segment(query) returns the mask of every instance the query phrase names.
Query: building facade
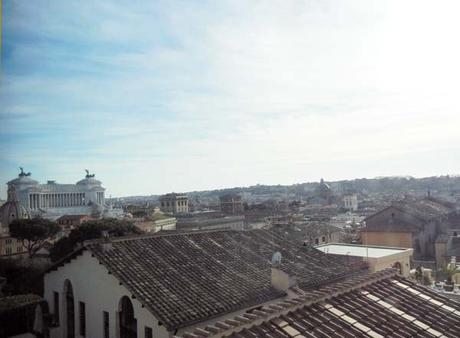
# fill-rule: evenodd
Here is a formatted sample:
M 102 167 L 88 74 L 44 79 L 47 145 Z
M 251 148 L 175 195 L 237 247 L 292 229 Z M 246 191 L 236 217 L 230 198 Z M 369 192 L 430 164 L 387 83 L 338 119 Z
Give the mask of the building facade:
M 188 201 L 188 197 L 184 194 L 169 193 L 160 197 L 160 210 L 166 213 L 176 214 L 187 213 L 189 212 Z
M 25 173 L 22 169 L 17 178 L 8 182 L 8 201 L 17 200 L 22 208 L 25 208 L 31 217 L 42 217 L 55 220 L 64 215 L 86 215 L 96 217 L 108 216 L 110 209 L 105 203 L 105 188 L 102 187 L 101 182 L 95 179 L 93 174 L 90 175 L 88 171 L 85 177 L 75 184 L 60 184 L 50 180 L 46 184 L 42 184 L 32 179 L 30 173 Z
M 219 217 L 204 219 L 206 218 L 179 218 L 177 225 L 177 230 L 201 230 L 222 229 L 243 230 L 244 226 L 245 216 L 226 216 L 224 217 Z
M 85 222 L 89 221 L 94 220 L 94 218 L 90 216 L 86 215 L 66 215 L 62 216 L 56 220 L 57 224 L 61 225 L 63 228 L 72 229 L 81 225 Z
M 358 257 L 363 259 L 369 266 L 370 272 L 375 272 L 387 269 L 388 268 L 396 268 L 400 274 L 405 277 L 409 277 L 410 269 L 411 268 L 410 263 L 413 250 L 414 249 L 373 246 L 368 246 L 352 244 L 334 243 L 327 244 L 316 246 L 316 249 L 320 250 L 326 254 L 343 256 L 344 257 Z
M 134 222 L 135 226 L 144 232 L 148 233 L 152 233 L 164 230 L 175 230 L 176 228 L 177 219 L 161 212 L 159 208 L 155 208 L 153 213 L 143 216 L 139 217 L 133 217 Z
M 27 254 L 27 250 L 22 244 L 21 240 L 13 238 L 6 234 L 0 234 L 0 258 L 12 258 L 21 257 Z
M 243 206 L 242 199 L 240 195 L 231 194 L 227 194 L 227 195 L 220 196 L 220 204 L 221 210 L 224 214 L 229 215 L 235 215 L 242 214 L 243 212 Z
M 414 259 L 428 259 L 433 260 L 435 257 L 435 241 L 440 234 L 445 233 L 449 223 L 449 215 L 454 214 L 456 210 L 428 198 L 417 200 L 404 200 L 395 202 L 390 206 L 365 219 L 366 226 L 361 230 L 361 237 L 363 244 L 368 245 L 388 246 L 414 249 Z
M 349 194 L 343 196 L 343 205 L 345 209 L 352 211 L 357 211 L 358 209 L 358 199 L 356 194 Z

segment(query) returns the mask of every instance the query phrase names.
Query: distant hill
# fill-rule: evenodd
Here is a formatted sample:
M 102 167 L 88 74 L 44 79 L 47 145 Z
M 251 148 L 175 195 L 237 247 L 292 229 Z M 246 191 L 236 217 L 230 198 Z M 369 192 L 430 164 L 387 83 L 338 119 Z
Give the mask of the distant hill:
M 433 196 L 448 197 L 460 197 L 460 175 L 446 175 L 421 178 L 407 177 L 379 177 L 370 179 L 364 178 L 350 180 L 332 181 L 326 181 L 329 185 L 335 194 L 355 193 L 365 196 L 375 194 L 395 195 L 408 193 L 418 195 L 425 194 L 429 191 Z M 191 200 L 210 201 L 217 202 L 219 196 L 225 194 L 232 193 L 241 194 L 247 202 L 274 199 L 300 199 L 312 195 L 320 182 L 308 182 L 290 185 L 257 185 L 246 187 L 236 187 L 224 189 L 186 192 Z M 149 196 L 140 196 L 122 197 L 123 201 L 127 202 L 144 201 L 150 201 L 155 202 L 158 198 L 157 194 Z

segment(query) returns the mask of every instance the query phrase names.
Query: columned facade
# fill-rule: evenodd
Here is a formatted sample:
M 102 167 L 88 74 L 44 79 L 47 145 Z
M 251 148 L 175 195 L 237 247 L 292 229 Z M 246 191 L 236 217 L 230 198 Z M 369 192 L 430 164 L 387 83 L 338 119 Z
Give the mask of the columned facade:
M 31 174 L 21 171 L 18 177 L 8 183 L 8 191 L 15 191 L 17 196 L 18 201 L 23 207 L 28 209 L 32 216 L 39 216 L 52 219 L 56 219 L 64 215 L 80 215 L 97 216 L 94 214 L 100 214 L 109 209 L 105 203 L 105 188 L 102 187 L 101 182 L 94 178 L 94 174 L 90 175 L 89 173 L 81 180 L 74 184 L 60 184 L 53 181 L 49 181 L 45 184 L 40 184 L 31 178 Z

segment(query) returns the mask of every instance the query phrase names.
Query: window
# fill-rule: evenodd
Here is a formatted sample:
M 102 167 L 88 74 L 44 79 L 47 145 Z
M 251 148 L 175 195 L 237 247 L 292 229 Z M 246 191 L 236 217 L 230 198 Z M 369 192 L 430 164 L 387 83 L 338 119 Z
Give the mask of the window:
M 79 302 L 79 309 L 80 327 L 80 334 L 81 336 L 85 336 L 86 334 L 86 324 L 85 303 L 83 302 Z
M 315 243 L 316 245 L 319 244 L 319 239 L 317 238 L 315 238 Z
M 325 242 L 326 239 L 325 236 L 322 236 L 322 242 Z
M 7 247 L 5 251 L 7 255 L 8 254 L 11 254 L 12 252 L 12 248 L 11 247 Z
M 11 244 L 12 243 L 12 239 L 6 239 L 5 243 L 6 241 L 6 244 Z
M 103 338 L 109 338 L 109 313 L 107 311 L 103 311 Z
M 16 248 L 17 253 L 20 253 L 21 251 L 21 247 L 20 246 Z
M 152 328 L 145 326 L 145 338 L 153 338 L 153 333 Z
M 55 323 L 59 325 L 59 293 L 57 292 L 53 292 L 53 300 L 54 306 L 53 304 L 54 317 Z

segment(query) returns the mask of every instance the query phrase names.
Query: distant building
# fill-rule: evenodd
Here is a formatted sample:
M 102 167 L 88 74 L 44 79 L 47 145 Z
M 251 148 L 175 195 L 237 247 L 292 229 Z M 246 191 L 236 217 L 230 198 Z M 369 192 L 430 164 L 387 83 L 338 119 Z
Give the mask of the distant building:
M 361 257 L 369 266 L 370 272 L 375 272 L 390 268 L 396 268 L 400 274 L 405 277 L 409 277 L 410 267 L 410 259 L 414 249 L 397 248 L 376 246 L 370 246 L 336 243 L 334 243 L 316 246 L 315 248 L 327 254 L 348 257 Z
M 188 197 L 184 194 L 170 193 L 160 197 L 160 208 L 163 212 L 167 213 L 176 214 L 187 213 L 189 212 L 188 203 Z
M 295 218 L 293 214 L 289 214 L 285 215 L 275 215 L 269 216 L 265 218 L 265 222 L 267 226 L 278 227 L 283 227 L 292 226 L 294 223 Z
M 27 249 L 23 246 L 21 241 L 17 239 L 13 238 L 7 234 L 0 234 L 0 258 L 12 258 L 21 257 L 27 254 Z
M 63 216 L 62 216 L 56 220 L 57 223 L 65 228 L 72 228 L 80 226 L 83 223 L 94 219 L 93 217 L 86 215 L 65 215 Z
M 0 206 L 0 234 L 9 234 L 9 226 L 14 220 L 19 219 L 26 219 L 30 218 L 30 213 L 28 209 L 22 205 L 18 199 L 15 187 L 13 185 L 8 191 L 8 198 L 7 202 Z
M 305 224 L 303 231 L 304 241 L 312 246 L 316 245 L 329 243 L 334 242 L 341 242 L 344 236 L 344 230 L 338 227 L 331 225 L 327 223 L 317 222 L 312 222 L 306 225 Z
M 232 194 L 228 194 L 226 195 L 220 196 L 220 207 L 222 212 L 227 215 L 233 215 L 242 214 L 243 212 L 243 206 L 242 199 L 240 195 Z
M 31 218 L 28 210 L 20 204 L 17 198 L 16 192 L 14 188 L 8 190 L 8 201 L 0 207 L 0 258 L 10 258 L 21 257 L 28 252 L 20 240 L 13 238 L 9 235 L 9 226 L 14 220 Z
M 236 215 L 232 216 L 209 218 L 179 218 L 177 224 L 177 230 L 201 230 L 222 229 L 243 230 L 244 226 L 245 217 Z
M 348 194 L 343 196 L 343 205 L 345 209 L 352 211 L 357 211 L 358 209 L 358 199 L 356 194 Z
M 135 226 L 141 230 L 147 233 L 152 233 L 157 232 L 163 230 L 175 230 L 176 228 L 177 219 L 165 214 L 158 209 L 160 208 L 155 208 L 153 213 L 140 217 L 135 217 L 133 218 Z
M 436 263 L 439 268 L 444 267 L 454 258 L 458 262 L 460 262 L 460 228 L 456 229 L 449 229 L 446 234 L 439 235 L 436 240 L 435 247 Z
M 322 177 L 319 183 L 319 184 L 315 190 L 314 195 L 308 198 L 307 201 L 308 204 L 327 206 L 334 204 L 336 202 L 336 198 L 329 184 L 325 182 L 323 178 Z
M 64 215 L 86 215 L 96 217 L 111 217 L 111 208 L 105 204 L 105 199 L 104 195 L 105 189 L 101 186 L 101 182 L 95 179 L 93 174 L 90 175 L 88 171 L 86 177 L 75 184 L 59 184 L 54 181 L 49 181 L 45 184 L 40 184 L 36 181 L 32 179 L 30 173 L 25 173 L 22 169 L 17 178 L 8 182 L 8 201 L 12 201 L 12 196 L 14 195 L 21 207 L 26 210 L 30 216 L 37 217 L 37 216 L 55 220 Z M 1 224 L 5 224 L 4 219 Z
M 415 200 L 407 199 L 401 200 L 365 219 L 366 226 L 361 230 L 361 236 L 363 244 L 410 248 L 414 248 L 414 259 L 424 259 L 433 260 L 435 257 L 435 241 L 439 235 L 446 232 L 449 227 L 450 222 L 449 217 L 456 212 L 454 208 L 449 205 L 430 198 L 424 198 Z

